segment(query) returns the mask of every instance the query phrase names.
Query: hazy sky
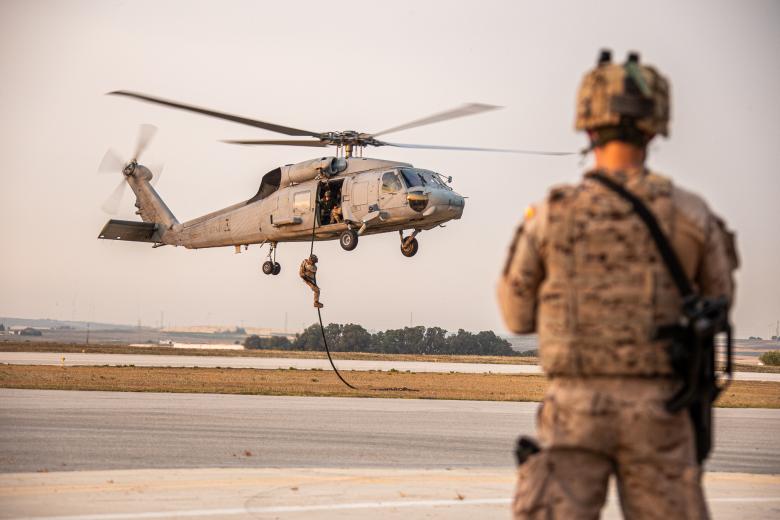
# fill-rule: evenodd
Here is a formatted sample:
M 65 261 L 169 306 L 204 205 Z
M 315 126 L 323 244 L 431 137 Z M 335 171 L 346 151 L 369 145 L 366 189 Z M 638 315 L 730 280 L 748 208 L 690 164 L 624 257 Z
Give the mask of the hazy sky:
M 308 244 L 281 244 L 278 253 L 282 275 L 267 278 L 259 270 L 266 253 L 255 246 L 237 256 L 231 248 L 198 251 L 95 239 L 108 217 L 99 208 L 120 177 L 96 174 L 97 166 L 109 146 L 130 154 L 139 123 L 152 123 L 160 128 L 146 162 L 166 164 L 158 189 L 180 222 L 253 196 L 263 173 L 279 165 L 317 157 L 317 149 L 281 147 L 238 147 L 217 142 L 226 138 L 279 138 L 261 130 L 104 95 L 109 90 L 131 89 L 304 129 L 376 131 L 471 101 L 506 106 L 503 110 L 394 134 L 392 141 L 437 144 L 579 150 L 586 139 L 573 131 L 574 97 L 582 73 L 593 65 L 600 46 L 612 47 L 619 60 L 632 48 L 670 77 L 673 87 L 671 138 L 652 144 L 649 165 L 699 193 L 737 232 L 742 261 L 735 314 L 738 336 L 767 335 L 780 315 L 780 204 L 780 59 L 780 3 L 775 1 L 535 2 L 374 2 L 0 1 L 0 315 L 154 324 L 163 310 L 168 324 L 240 324 L 283 328 L 286 312 L 291 330 L 316 320 L 309 290 L 297 277 L 297 265 L 307 253 Z M 366 155 L 405 161 L 454 176 L 453 187 L 468 198 L 463 219 L 419 236 L 420 252 L 411 260 L 400 255 L 397 233 L 367 237 L 349 254 L 335 242 L 317 243 L 326 321 L 361 323 L 370 328 L 400 327 L 411 323 L 503 331 L 493 292 L 513 230 L 528 203 L 543 198 L 550 184 L 577 181 L 583 168 L 580 159 L 416 150 L 373 149 Z M 133 218 L 130 196 L 124 202 L 124 218 Z

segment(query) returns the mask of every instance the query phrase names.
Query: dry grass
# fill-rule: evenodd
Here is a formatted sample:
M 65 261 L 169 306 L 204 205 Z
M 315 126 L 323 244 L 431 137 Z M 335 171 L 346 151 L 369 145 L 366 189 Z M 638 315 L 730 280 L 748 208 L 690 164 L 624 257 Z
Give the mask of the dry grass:
M 234 357 L 270 357 L 318 359 L 326 359 L 326 354 L 322 351 L 253 350 L 186 349 L 160 346 L 140 347 L 125 345 L 86 345 L 49 342 L 2 341 L 0 345 L 0 352 L 27 352 L 88 353 L 163 355 L 213 356 Z M 332 354 L 335 359 L 445 362 L 507 364 L 538 364 L 538 357 L 494 356 L 382 354 L 359 352 L 336 352 Z
M 2 365 L 0 369 L 0 387 L 11 388 L 79 390 L 166 392 L 240 394 L 446 399 L 488 400 L 493 401 L 537 401 L 541 399 L 547 386 L 544 376 L 532 375 L 469 374 L 453 373 L 364 372 L 354 371 L 344 373 L 345 378 L 359 390 L 350 390 L 341 383 L 333 372 L 317 370 L 266 370 L 244 369 L 107 367 L 70 367 Z M 722 407 L 745 407 L 780 408 L 780 383 L 736 381 L 716 404 Z
M 733 381 L 725 391 L 721 395 L 715 404 L 720 407 L 743 408 L 780 408 L 780 383 L 776 382 L 752 381 Z
M 767 373 L 780 373 L 780 366 L 755 365 L 736 363 L 733 370 L 736 372 L 744 372 Z

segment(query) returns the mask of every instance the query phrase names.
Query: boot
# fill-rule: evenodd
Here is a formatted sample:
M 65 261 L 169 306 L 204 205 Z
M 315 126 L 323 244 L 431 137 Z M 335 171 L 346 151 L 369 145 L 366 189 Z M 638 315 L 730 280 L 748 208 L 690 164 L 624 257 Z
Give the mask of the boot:
M 314 307 L 317 308 L 323 308 L 324 306 L 323 304 L 318 301 L 315 301 L 314 303 Z

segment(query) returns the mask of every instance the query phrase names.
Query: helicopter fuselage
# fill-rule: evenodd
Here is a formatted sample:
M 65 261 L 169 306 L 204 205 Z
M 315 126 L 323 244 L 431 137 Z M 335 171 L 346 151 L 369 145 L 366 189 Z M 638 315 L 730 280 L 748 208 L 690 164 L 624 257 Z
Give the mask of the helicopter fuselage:
M 250 199 L 181 224 L 172 216 L 163 223 L 153 216 L 161 213 L 157 205 L 167 208 L 149 183 L 151 177 L 145 167 L 137 165 L 135 173 L 126 177 L 137 198 L 136 205 L 150 230 L 149 239 L 139 240 L 126 233 L 123 239 L 109 227 L 119 223 L 130 225 L 125 221 L 110 221 L 99 238 L 154 242 L 158 245 L 174 245 L 193 249 L 232 246 L 237 248 L 254 244 L 291 242 L 340 239 L 345 233 L 354 237 L 389 232 L 400 231 L 403 245 L 403 230 L 414 230 L 414 235 L 462 216 L 465 204 L 464 198 L 453 190 L 442 176 L 432 171 L 416 168 L 407 163 L 359 157 L 345 158 L 326 157 L 275 169 L 264 176 L 258 193 Z M 335 206 L 339 209 L 337 217 L 331 217 L 331 211 Z
M 464 198 L 451 189 L 436 173 L 414 168 L 412 164 L 364 158 L 350 158 L 344 171 L 329 177 L 324 176 L 284 186 L 261 198 L 257 197 L 183 224 L 172 242 L 189 248 L 199 248 L 299 241 L 318 240 L 336 240 L 346 229 L 353 229 L 360 235 L 365 235 L 411 229 L 428 230 L 450 220 L 460 218 L 464 208 Z M 334 204 L 341 207 L 343 221 L 330 223 L 321 210 L 323 193 L 327 190 L 333 192 Z

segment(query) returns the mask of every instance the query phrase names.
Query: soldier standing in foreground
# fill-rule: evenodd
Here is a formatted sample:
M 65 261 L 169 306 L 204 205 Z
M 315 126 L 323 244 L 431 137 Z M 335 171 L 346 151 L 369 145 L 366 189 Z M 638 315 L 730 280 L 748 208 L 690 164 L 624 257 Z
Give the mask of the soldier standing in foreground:
M 320 290 L 316 282 L 317 263 L 318 259 L 316 255 L 311 254 L 308 258 L 304 259 L 301 264 L 299 270 L 299 275 L 306 284 L 311 288 L 314 293 L 314 307 L 319 308 L 323 308 L 324 306 L 319 300 Z
M 513 507 L 515 518 L 598 518 L 606 497 L 609 476 L 616 474 L 622 510 L 626 518 L 707 518 L 693 425 L 687 409 L 671 413 L 665 406 L 682 384 L 669 361 L 669 339 L 659 339 L 659 330 L 679 322 L 682 299 L 647 227 L 628 202 L 596 180 L 593 174 L 600 174 L 637 196 L 651 211 L 699 295 L 733 298 L 732 272 L 738 265 L 732 236 L 701 198 L 644 167 L 648 142 L 657 134 L 668 135 L 669 83 L 653 68 L 639 64 L 638 56 L 631 53 L 625 65 L 612 64 L 610 53 L 603 51 L 597 67 L 585 75 L 578 96 L 576 128 L 587 132 L 595 155 L 595 166 L 578 185 L 554 187 L 545 201 L 528 209 L 511 247 L 497 293 L 506 326 L 516 333 L 538 332 L 540 362 L 551 382 L 538 413 L 539 448 L 526 444 L 528 456 L 520 468 Z

